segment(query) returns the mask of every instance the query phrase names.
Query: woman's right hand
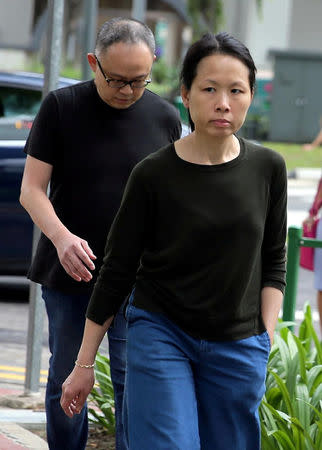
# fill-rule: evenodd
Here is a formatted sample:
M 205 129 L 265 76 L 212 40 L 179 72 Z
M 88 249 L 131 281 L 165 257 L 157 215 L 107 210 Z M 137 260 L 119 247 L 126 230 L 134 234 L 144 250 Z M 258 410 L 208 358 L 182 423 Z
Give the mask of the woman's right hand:
M 87 398 L 93 387 L 95 382 L 94 369 L 92 368 L 83 368 L 75 366 L 73 370 L 62 385 L 62 394 L 60 402 L 62 408 L 67 416 L 71 418 L 76 414 L 80 413 L 85 403 Z
M 314 223 L 314 217 L 310 215 L 303 221 L 303 225 L 306 225 L 309 232 L 310 230 L 311 232 L 311 229 Z
M 302 145 L 303 150 L 308 151 L 310 151 L 314 149 L 315 147 L 316 146 L 311 143 L 307 143 L 307 144 Z

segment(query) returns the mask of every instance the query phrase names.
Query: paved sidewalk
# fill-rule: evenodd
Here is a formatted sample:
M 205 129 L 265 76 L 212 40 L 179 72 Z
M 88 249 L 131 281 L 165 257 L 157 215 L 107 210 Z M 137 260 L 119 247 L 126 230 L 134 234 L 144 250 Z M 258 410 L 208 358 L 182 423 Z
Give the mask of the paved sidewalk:
M 288 176 L 289 178 L 293 178 L 299 180 L 318 180 L 321 178 L 322 174 L 322 169 L 320 168 L 302 168 L 300 167 L 295 169 L 288 172 Z
M 3 384 L 0 388 L 0 450 L 48 450 L 48 446 L 46 442 L 38 436 L 29 430 L 40 429 L 45 427 L 44 396 L 43 391 L 36 395 L 25 396 L 22 390 L 17 387 L 3 387 Z

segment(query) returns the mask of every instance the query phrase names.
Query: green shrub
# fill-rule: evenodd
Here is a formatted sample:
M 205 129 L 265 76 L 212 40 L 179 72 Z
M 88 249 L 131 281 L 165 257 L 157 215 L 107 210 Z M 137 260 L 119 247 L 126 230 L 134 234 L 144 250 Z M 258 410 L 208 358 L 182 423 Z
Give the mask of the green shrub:
M 110 363 L 108 358 L 98 353 L 95 362 L 95 374 L 96 382 L 89 397 L 89 401 L 95 408 L 89 406 L 89 421 L 104 428 L 111 434 L 115 434 L 114 396 L 114 392 L 110 374 Z
M 82 80 L 82 73 L 80 68 L 70 64 L 66 64 L 65 66 L 61 68 L 60 75 L 64 77 L 78 79 L 78 80 Z
M 66 64 L 61 68 L 60 72 L 60 76 L 64 77 L 77 79 L 80 80 L 82 79 L 82 75 L 81 70 L 80 68 L 74 65 L 70 64 Z M 45 74 L 45 67 L 43 63 L 36 58 L 31 58 L 29 62 L 26 67 L 26 70 L 32 72 Z
M 161 84 L 154 82 L 150 82 L 152 83 L 147 86 L 148 90 L 149 90 L 162 97 L 170 100 L 172 96 L 172 88 L 171 84 L 167 83 L 163 83 Z
M 174 66 L 170 66 L 164 61 L 165 60 L 161 58 L 155 62 L 152 67 L 152 83 L 147 87 L 151 90 L 161 96 L 171 101 L 173 97 L 178 94 L 179 90 L 179 71 L 178 67 Z
M 278 449 L 303 450 L 322 450 L 322 348 L 313 326 L 310 306 L 306 305 L 305 315 L 297 336 L 287 328 L 288 323 L 280 323 L 279 333 L 275 333 L 275 339 L 269 358 L 266 385 L 266 392 L 259 410 L 261 422 L 262 440 L 262 450 Z
M 152 77 L 153 81 L 159 84 L 168 83 L 172 84 L 174 88 L 179 86 L 179 69 L 175 66 L 170 66 L 163 60 L 165 59 L 160 58 L 153 64 L 152 69 Z

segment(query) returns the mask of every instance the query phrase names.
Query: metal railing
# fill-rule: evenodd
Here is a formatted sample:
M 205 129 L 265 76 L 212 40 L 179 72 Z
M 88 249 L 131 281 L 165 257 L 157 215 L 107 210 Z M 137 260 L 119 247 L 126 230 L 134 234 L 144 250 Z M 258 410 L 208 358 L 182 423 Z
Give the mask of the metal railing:
M 295 321 L 295 315 L 297 291 L 300 256 L 300 248 L 303 247 L 322 248 L 322 241 L 320 240 L 309 238 L 304 238 L 302 235 L 302 228 L 293 226 L 290 226 L 288 230 L 287 262 L 286 287 L 283 305 L 283 321 Z

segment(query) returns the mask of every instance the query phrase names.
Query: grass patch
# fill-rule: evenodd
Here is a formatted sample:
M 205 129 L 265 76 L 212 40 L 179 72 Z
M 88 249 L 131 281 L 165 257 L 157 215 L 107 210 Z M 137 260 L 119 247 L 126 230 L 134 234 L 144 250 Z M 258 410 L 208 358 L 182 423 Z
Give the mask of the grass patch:
M 70 78 L 81 80 L 82 76 L 81 69 L 71 64 L 66 64 L 65 66 L 61 68 L 60 72 L 60 76 Z M 27 71 L 44 74 L 45 72 L 45 65 L 36 59 L 32 59 L 26 68 Z
M 280 153 L 284 158 L 286 162 L 287 169 L 290 170 L 301 167 L 311 168 L 321 168 L 322 164 L 322 147 L 319 147 L 313 150 L 309 151 L 304 151 L 301 145 L 297 144 L 290 143 L 268 142 L 262 142 L 262 146 L 263 145 L 276 151 Z

